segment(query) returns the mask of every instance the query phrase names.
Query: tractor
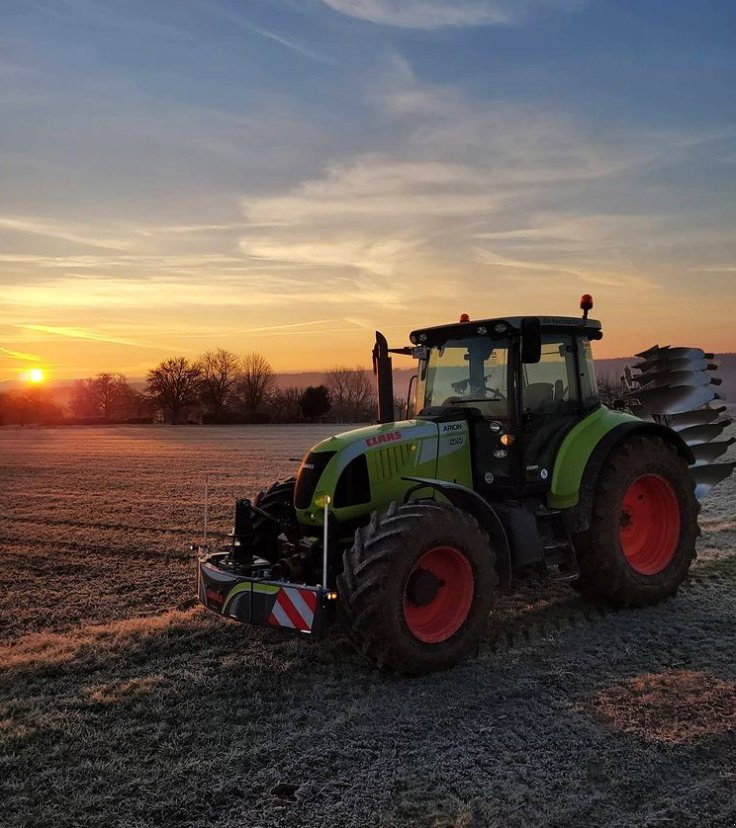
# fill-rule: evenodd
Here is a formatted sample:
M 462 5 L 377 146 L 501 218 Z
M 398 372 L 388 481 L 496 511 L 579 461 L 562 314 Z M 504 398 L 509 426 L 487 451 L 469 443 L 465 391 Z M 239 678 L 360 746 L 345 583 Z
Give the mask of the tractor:
M 200 546 L 198 599 L 213 612 L 238 621 L 319 635 L 338 617 L 351 644 L 372 663 L 397 674 L 418 675 L 451 667 L 476 650 L 499 591 L 511 589 L 526 573 L 537 570 L 555 581 L 567 581 L 589 600 L 628 608 L 654 604 L 676 593 L 694 558 L 700 496 L 731 473 L 735 463 L 715 462 L 734 440 L 716 440 L 729 421 L 718 406 L 712 355 L 695 348 L 654 347 L 638 355 L 642 361 L 623 377 L 620 397 L 606 407 L 598 394 L 591 343 L 602 338 L 601 322 L 587 317 L 593 302 L 587 294 L 581 298 L 582 316 L 529 316 L 471 320 L 465 313 L 457 323 L 418 329 L 410 333 L 411 346 L 392 349 L 378 331 L 373 356 L 378 402 L 377 423 L 327 438 L 308 451 L 293 479 L 275 483 L 254 498 L 236 501 L 234 527 L 226 545 L 216 551 Z M 395 422 L 391 354 L 416 359 L 413 417 Z

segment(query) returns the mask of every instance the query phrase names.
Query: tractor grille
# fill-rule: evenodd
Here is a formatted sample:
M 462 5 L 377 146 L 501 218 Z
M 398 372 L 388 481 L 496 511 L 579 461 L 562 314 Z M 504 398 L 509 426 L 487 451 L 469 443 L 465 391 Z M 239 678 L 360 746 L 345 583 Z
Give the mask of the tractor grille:
M 297 473 L 294 504 L 297 509 L 306 509 L 310 506 L 320 478 L 325 468 L 336 452 L 310 452 L 304 459 Z
M 410 461 L 411 455 L 410 443 L 400 443 L 400 444 L 386 447 L 375 453 L 375 467 L 377 480 L 381 481 L 397 477 L 405 468 Z

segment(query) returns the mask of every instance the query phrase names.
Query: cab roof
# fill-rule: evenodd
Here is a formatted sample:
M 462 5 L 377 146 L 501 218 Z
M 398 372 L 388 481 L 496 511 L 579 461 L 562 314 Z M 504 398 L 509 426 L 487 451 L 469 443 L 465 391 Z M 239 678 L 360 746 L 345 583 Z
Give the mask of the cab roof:
M 413 344 L 439 344 L 450 340 L 478 336 L 485 336 L 495 339 L 499 339 L 521 334 L 524 320 L 538 319 L 542 334 L 557 333 L 582 333 L 590 339 L 602 339 L 601 321 L 579 317 L 553 316 L 522 316 L 475 320 L 417 329 L 411 332 L 410 339 Z

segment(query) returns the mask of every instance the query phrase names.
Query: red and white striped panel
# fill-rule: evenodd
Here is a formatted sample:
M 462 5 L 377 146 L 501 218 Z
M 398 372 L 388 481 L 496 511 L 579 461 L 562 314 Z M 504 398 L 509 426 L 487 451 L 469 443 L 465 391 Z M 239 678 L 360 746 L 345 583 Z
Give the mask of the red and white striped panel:
M 310 632 L 312 627 L 317 603 L 317 593 L 311 590 L 286 587 L 281 587 L 278 592 L 272 612 L 268 624 Z

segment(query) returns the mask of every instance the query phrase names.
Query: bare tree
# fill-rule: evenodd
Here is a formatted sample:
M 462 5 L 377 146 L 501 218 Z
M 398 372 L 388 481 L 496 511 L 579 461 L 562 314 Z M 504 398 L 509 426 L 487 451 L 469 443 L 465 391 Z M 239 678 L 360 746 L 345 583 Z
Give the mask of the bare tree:
M 287 423 L 300 422 L 302 415 L 302 409 L 301 402 L 303 394 L 303 389 L 299 387 L 288 387 L 283 389 L 278 388 L 271 393 L 269 403 L 273 416 L 273 420 L 277 422 Z
M 237 384 L 244 415 L 247 421 L 255 422 L 262 418 L 266 404 L 275 384 L 275 377 L 272 367 L 265 357 L 257 353 L 252 353 L 245 356 L 241 362 L 241 371 Z
M 127 383 L 120 390 L 120 394 L 117 403 L 118 417 L 125 419 L 138 419 L 148 417 L 152 414 L 150 401 L 145 395 L 134 389 Z
M 375 418 L 376 400 L 372 382 L 368 373 L 359 366 L 352 368 L 340 366 L 330 371 L 327 376 L 327 385 L 332 406 L 332 410 L 339 420 L 356 421 L 363 421 Z
M 0 422 L 11 424 L 25 425 L 46 423 L 53 424 L 60 422 L 63 418 L 63 412 L 60 406 L 55 402 L 51 390 L 44 388 L 28 388 L 20 391 L 10 392 L 2 396 L 2 410 L 0 414 Z
M 176 424 L 185 408 L 196 403 L 198 399 L 198 393 L 202 372 L 201 368 L 198 363 L 191 363 L 186 357 L 175 357 L 163 361 L 154 369 L 148 372 L 146 379 L 147 385 L 147 394 L 153 403 L 163 410 L 171 423 Z
M 73 415 L 80 418 L 88 418 L 99 417 L 108 420 L 115 418 L 123 418 L 129 415 L 135 393 L 128 383 L 124 375 L 117 373 L 100 373 L 95 377 L 77 381 L 74 385 L 70 404 L 70 408 Z
M 99 416 L 99 412 L 96 397 L 94 391 L 94 381 L 91 377 L 87 379 L 77 380 L 73 385 L 71 399 L 69 405 L 72 415 L 78 418 L 90 418 Z
M 202 374 L 200 392 L 202 400 L 208 410 L 211 420 L 215 422 L 221 422 L 227 419 L 228 410 L 234 393 L 238 377 L 239 365 L 240 360 L 236 355 L 220 348 L 215 351 L 208 351 L 200 359 Z
M 114 417 L 124 417 L 127 393 L 131 390 L 125 377 L 119 373 L 99 373 L 93 381 L 93 393 L 101 416 L 108 420 Z

